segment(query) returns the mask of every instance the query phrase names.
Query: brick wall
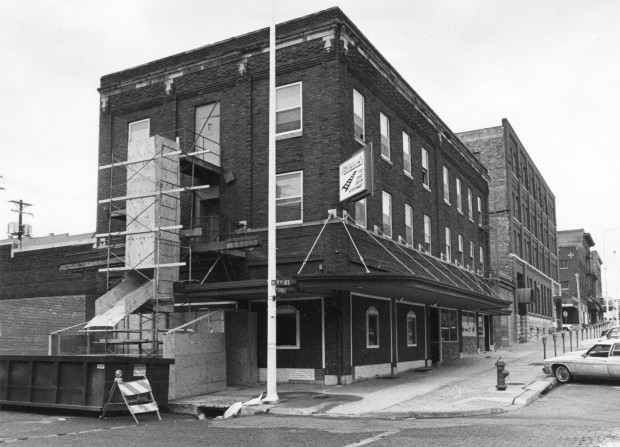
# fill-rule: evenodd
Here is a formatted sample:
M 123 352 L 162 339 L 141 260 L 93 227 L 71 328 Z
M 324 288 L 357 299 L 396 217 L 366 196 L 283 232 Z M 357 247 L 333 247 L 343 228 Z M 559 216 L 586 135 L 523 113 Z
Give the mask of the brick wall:
M 87 317 L 85 310 L 86 297 L 82 295 L 48 296 L 20 299 L 4 300 L 0 301 L 0 354 L 48 354 L 48 337 L 50 333 L 86 321 Z

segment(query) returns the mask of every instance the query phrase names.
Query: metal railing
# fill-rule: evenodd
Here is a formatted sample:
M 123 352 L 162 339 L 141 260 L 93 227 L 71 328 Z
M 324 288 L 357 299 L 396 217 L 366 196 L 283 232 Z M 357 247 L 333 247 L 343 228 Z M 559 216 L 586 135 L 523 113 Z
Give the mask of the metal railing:
M 579 329 L 567 331 L 562 331 L 547 335 L 542 337 L 543 349 L 543 358 L 546 360 L 548 351 L 553 357 L 572 351 L 585 349 L 591 345 L 583 345 L 583 341 L 600 337 L 602 331 L 609 329 L 611 322 L 602 322 Z

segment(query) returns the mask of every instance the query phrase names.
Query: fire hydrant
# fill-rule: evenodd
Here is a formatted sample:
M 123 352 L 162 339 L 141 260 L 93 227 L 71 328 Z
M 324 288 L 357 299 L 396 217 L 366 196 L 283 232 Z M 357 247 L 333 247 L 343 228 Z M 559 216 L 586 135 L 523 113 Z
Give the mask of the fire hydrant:
M 497 390 L 504 391 L 507 387 L 505 379 L 509 374 L 509 372 L 505 370 L 506 362 L 502 361 L 501 356 L 495 364 L 497 371 L 497 384 L 496 386 Z

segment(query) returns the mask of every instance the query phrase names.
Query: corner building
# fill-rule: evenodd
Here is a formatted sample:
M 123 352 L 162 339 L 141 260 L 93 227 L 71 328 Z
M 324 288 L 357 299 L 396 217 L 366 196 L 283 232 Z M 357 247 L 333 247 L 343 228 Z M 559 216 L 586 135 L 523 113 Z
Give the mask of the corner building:
M 277 25 L 277 200 L 277 273 L 280 280 L 277 301 L 278 380 L 320 380 L 332 385 L 419 367 L 494 349 L 493 316 L 507 312 L 510 303 L 500 298 L 486 283 L 489 249 L 486 224 L 489 183 L 487 170 L 339 9 L 335 8 Z M 129 179 L 149 175 L 127 164 L 140 141 L 163 141 L 172 154 L 181 153 L 177 166 L 179 187 L 161 195 L 156 207 L 163 208 L 168 196 L 178 194 L 164 206 L 176 209 L 163 227 L 173 234 L 169 266 L 182 265 L 168 276 L 174 290 L 158 301 L 169 326 L 225 305 L 257 317 L 239 331 L 250 333 L 247 349 L 255 351 L 258 380 L 266 378 L 268 99 L 268 30 L 265 29 L 111 74 L 101 78 L 98 232 L 104 245 L 120 240 L 111 265 L 128 261 L 130 242 L 127 227 L 148 213 L 147 208 L 132 210 Z M 359 150 L 372 148 L 374 193 L 356 202 L 340 202 L 339 166 Z
M 489 200 L 489 232 L 491 240 L 491 277 L 497 285 L 507 291 L 506 283 L 512 282 L 516 288 L 513 295 L 513 315 L 503 317 L 510 330 L 502 336 L 509 342 L 526 342 L 560 328 L 556 319 L 561 300 L 558 277 L 557 237 L 555 203 L 555 197 L 544 178 L 507 119 L 503 119 L 501 126 L 458 133 L 459 137 L 491 172 Z

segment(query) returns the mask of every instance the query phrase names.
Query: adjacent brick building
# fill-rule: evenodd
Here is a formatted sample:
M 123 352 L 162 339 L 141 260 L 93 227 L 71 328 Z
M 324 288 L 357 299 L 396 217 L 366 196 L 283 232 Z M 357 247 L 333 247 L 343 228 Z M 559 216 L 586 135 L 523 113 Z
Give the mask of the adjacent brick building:
M 506 279 L 514 281 L 516 288 L 514 296 L 513 315 L 509 337 L 513 340 L 523 342 L 558 328 L 556 320 L 559 309 L 555 297 L 559 296 L 555 199 L 542 174 L 536 166 L 507 119 L 503 119 L 500 126 L 466 132 L 457 134 L 465 145 L 475 154 L 489 171 L 491 178 L 489 197 L 489 232 L 491 239 L 491 275 L 500 283 Z
M 89 251 L 94 241 L 92 234 L 74 235 L 60 235 L 32 238 L 24 237 L 21 245 L 17 239 L 0 241 L 0 354 L 48 354 L 48 340 L 50 333 L 87 321 L 94 316 L 94 302 L 97 297 L 96 276 L 94 272 L 74 272 L 60 271 L 59 267 L 67 257 Z
M 291 281 L 278 295 L 278 380 L 305 379 L 334 383 L 394 372 L 494 348 L 494 315 L 508 312 L 508 303 L 489 287 L 485 278 L 489 261 L 489 234 L 485 229 L 488 213 L 489 173 L 478 160 L 339 9 L 335 8 L 277 25 L 277 240 L 278 278 Z M 259 376 L 264 377 L 266 362 L 266 340 L 268 93 L 268 30 L 262 30 L 101 77 L 101 97 L 97 231 L 104 245 L 115 243 L 115 261 L 122 259 L 126 228 L 147 209 L 135 211 L 129 203 L 139 196 L 128 190 L 129 179 L 143 174 L 130 159 L 144 140 L 162 142 L 167 151 L 151 157 L 179 157 L 178 197 L 155 191 L 157 208 L 180 205 L 179 219 L 162 230 L 178 234 L 180 270 L 175 274 L 174 299 L 161 299 L 176 315 L 226 301 L 258 314 L 257 345 Z M 361 150 L 370 151 L 374 168 L 374 193 L 356 202 L 340 202 L 339 165 Z
M 591 249 L 595 244 L 590 234 L 581 229 L 558 231 L 558 247 L 560 280 L 562 295 L 563 324 L 577 325 L 581 326 L 602 321 L 603 311 L 600 300 L 601 296 L 600 275 L 600 260 L 597 253 Z

